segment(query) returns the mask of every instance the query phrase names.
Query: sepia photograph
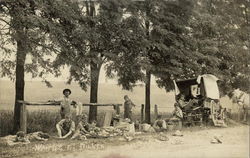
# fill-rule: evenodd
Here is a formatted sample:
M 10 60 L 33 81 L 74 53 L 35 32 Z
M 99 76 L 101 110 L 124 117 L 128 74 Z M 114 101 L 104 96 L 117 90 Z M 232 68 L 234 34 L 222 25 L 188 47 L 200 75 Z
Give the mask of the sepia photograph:
M 250 0 L 0 0 L 0 158 L 250 158 L 250 128 L 250 8 Z

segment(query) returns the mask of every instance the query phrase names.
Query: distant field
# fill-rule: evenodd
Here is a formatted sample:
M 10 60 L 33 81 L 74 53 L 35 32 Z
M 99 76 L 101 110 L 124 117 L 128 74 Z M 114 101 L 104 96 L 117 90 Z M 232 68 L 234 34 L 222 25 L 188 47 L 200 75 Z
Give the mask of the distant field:
M 85 103 L 89 103 L 89 91 L 85 92 L 75 83 L 68 85 L 63 82 L 52 82 L 53 88 L 48 88 L 44 83 L 37 81 L 27 81 L 25 84 L 25 101 L 45 101 L 62 97 L 62 90 L 65 88 L 70 88 L 72 91 L 71 98 L 78 101 Z M 100 103 L 124 103 L 123 96 L 127 94 L 137 106 L 134 110 L 139 111 L 142 103 L 144 104 L 145 91 L 144 86 L 135 87 L 133 91 L 122 90 L 122 88 L 114 84 L 99 84 L 98 101 Z M 151 85 L 151 100 L 152 108 L 156 103 L 159 107 L 159 111 L 168 112 L 173 110 L 174 98 L 174 92 L 166 93 L 164 89 L 160 89 L 155 85 Z M 0 110 L 12 110 L 14 106 L 15 91 L 14 82 L 0 80 Z M 59 107 L 49 107 L 39 106 L 38 109 L 56 109 Z M 37 107 L 29 107 L 29 109 L 37 109 Z M 153 107 L 151 110 L 153 111 Z
M 52 82 L 53 88 L 48 88 L 44 83 L 37 81 L 27 81 L 25 85 L 25 101 L 34 101 L 38 102 L 41 101 L 45 101 L 62 97 L 62 90 L 65 88 L 70 88 L 72 91 L 71 98 L 77 101 L 84 103 L 89 103 L 89 91 L 85 92 L 79 87 L 77 83 L 73 83 L 70 85 L 68 85 L 63 82 Z M 145 91 L 144 86 L 139 86 L 135 87 L 133 91 L 122 90 L 122 88 L 114 84 L 105 84 L 101 83 L 103 84 L 99 84 L 98 101 L 100 103 L 124 103 L 123 96 L 127 94 L 137 106 L 135 109 L 136 111 L 140 111 L 141 104 L 144 104 L 145 95 Z M 152 112 L 154 109 L 154 105 L 157 104 L 160 112 L 169 112 L 173 110 L 173 105 L 175 101 L 173 92 L 166 93 L 164 89 L 160 89 L 155 85 L 151 85 L 151 100 Z M 14 105 L 15 91 L 14 82 L 0 80 L 0 110 L 13 110 Z M 233 110 L 237 107 L 231 103 L 227 96 L 221 99 L 221 103 L 223 106 Z M 58 107 L 49 106 L 39 106 L 37 107 L 29 106 L 30 110 L 40 109 L 44 110 L 51 109 L 58 109 Z M 85 110 L 88 111 L 87 107 Z

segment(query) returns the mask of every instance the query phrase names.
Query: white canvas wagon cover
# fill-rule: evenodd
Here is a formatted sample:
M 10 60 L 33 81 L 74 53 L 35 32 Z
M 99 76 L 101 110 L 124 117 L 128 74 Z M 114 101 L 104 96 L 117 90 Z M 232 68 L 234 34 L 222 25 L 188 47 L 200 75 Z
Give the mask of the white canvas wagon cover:
M 200 94 L 207 97 L 207 98 L 214 99 L 219 99 L 220 96 L 219 93 L 218 83 L 217 85 L 218 78 L 215 76 L 211 74 L 203 74 L 205 75 L 200 75 L 196 78 L 184 80 L 182 80 L 175 82 L 174 80 L 175 90 L 175 94 L 177 95 L 182 92 L 183 93 L 187 95 L 190 93 L 190 87 L 192 92 L 193 88 L 195 89 L 193 90 L 197 90 L 197 94 Z M 197 86 L 200 85 L 200 89 L 198 91 Z
M 197 81 L 198 84 L 202 83 L 201 82 L 201 78 L 203 78 L 204 88 L 206 93 L 206 97 L 209 98 L 214 99 L 218 99 L 220 98 L 218 85 L 217 82 L 219 80 L 216 76 L 209 74 L 206 74 L 198 76 Z

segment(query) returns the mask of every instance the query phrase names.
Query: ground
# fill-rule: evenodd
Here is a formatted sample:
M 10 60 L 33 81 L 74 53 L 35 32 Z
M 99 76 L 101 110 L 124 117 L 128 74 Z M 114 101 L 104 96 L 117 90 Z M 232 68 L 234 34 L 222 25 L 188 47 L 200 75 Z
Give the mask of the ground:
M 143 134 L 135 136 L 134 140 L 128 142 L 122 137 L 117 137 L 105 139 L 91 139 L 84 142 L 64 140 L 50 140 L 44 143 L 32 143 L 25 146 L 19 146 L 15 148 L 3 147 L 0 151 L 0 157 L 15 157 L 13 156 L 22 157 L 48 157 L 59 158 L 64 157 L 68 158 L 72 157 L 77 158 L 94 158 L 98 157 L 103 158 L 136 158 L 141 157 L 145 158 L 164 157 L 180 157 L 191 158 L 195 157 L 200 158 L 222 157 L 229 158 L 245 158 L 249 157 L 249 125 L 238 125 L 226 128 L 206 127 L 187 128 L 182 131 L 183 136 L 181 137 L 172 136 L 172 132 L 163 133 L 163 135 L 167 136 L 169 140 L 165 141 L 158 140 L 160 134 Z M 223 142 L 220 144 L 212 144 L 211 141 L 214 136 L 216 136 Z

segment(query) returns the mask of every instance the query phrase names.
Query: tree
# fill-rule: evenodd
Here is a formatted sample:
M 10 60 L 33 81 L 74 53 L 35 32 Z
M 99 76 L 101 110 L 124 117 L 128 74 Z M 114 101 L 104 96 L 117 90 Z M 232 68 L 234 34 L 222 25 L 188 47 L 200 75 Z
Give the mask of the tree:
M 18 100 L 24 100 L 24 90 L 25 82 L 24 78 L 25 72 L 32 74 L 32 77 L 37 77 L 35 76 L 43 77 L 48 73 L 52 72 L 50 59 L 44 59 L 52 53 L 50 52 L 55 50 L 47 40 L 46 31 L 42 30 L 43 26 L 48 24 L 46 20 L 42 18 L 39 12 L 40 6 L 37 1 L 14 1 L 4 0 L 0 2 L 0 14 L 3 15 L 0 19 L 1 23 L 0 24 L 2 29 L 0 34 L 2 38 L 0 48 L 2 53 L 1 64 L 1 72 L 2 77 L 7 76 L 14 80 L 15 80 L 15 96 L 14 119 L 13 133 L 19 130 L 20 126 L 20 103 L 18 103 Z M 32 63 L 25 62 L 28 55 L 32 58 Z M 16 57 L 16 61 L 12 61 L 10 57 Z M 51 85 L 49 84 L 44 77 L 44 81 L 49 86 Z
M 167 39 L 165 36 L 172 38 L 171 35 L 178 34 L 176 37 L 182 42 L 180 37 L 184 30 L 174 28 L 177 26 L 183 28 L 181 21 L 180 17 L 184 15 L 188 10 L 185 6 L 187 3 L 180 5 L 182 3 L 174 2 L 150 1 L 141 2 L 125 1 L 118 1 L 111 0 L 107 1 L 93 2 L 93 1 L 81 3 L 67 1 L 59 4 L 55 2 L 51 2 L 50 7 L 47 12 L 53 21 L 57 21 L 60 26 L 62 32 L 54 34 L 54 40 L 61 49 L 61 53 L 59 54 L 55 63 L 55 68 L 65 64 L 69 65 L 71 76 L 69 80 L 70 83 L 73 79 L 79 82 L 82 88 L 86 90 L 88 84 L 90 83 L 91 87 L 91 93 L 90 102 L 97 102 L 98 78 L 101 65 L 106 64 L 106 72 L 108 77 L 118 76 L 118 84 L 123 86 L 124 89 L 132 89 L 138 80 L 143 80 L 146 84 L 146 120 L 150 123 L 150 79 L 152 73 L 159 74 L 157 63 L 155 55 L 162 54 L 166 51 L 170 52 L 171 43 L 166 46 Z M 90 121 L 95 120 L 97 113 L 96 107 L 90 107 Z M 135 16 L 124 17 L 124 10 L 129 14 Z M 169 9 L 169 15 L 163 12 L 165 9 Z M 158 35 L 163 39 L 158 41 Z M 94 9 L 99 6 L 98 12 Z M 145 70 L 146 76 L 142 75 Z M 62 9 L 66 7 L 69 9 Z M 176 8 L 178 11 L 174 12 Z M 179 21 L 181 24 L 177 25 Z M 99 14 L 93 14 L 97 12 Z M 167 24 L 161 24 L 165 22 Z M 171 26 L 168 31 L 169 26 Z
M 85 91 L 90 83 L 90 102 L 95 104 L 98 100 L 98 83 L 100 70 L 102 65 L 106 64 L 118 59 L 120 53 L 122 48 L 119 48 L 119 44 L 127 38 L 126 33 L 122 27 L 124 23 L 122 22 L 123 8 L 126 2 L 121 1 L 109 0 L 107 1 L 93 1 L 77 2 L 65 1 L 60 3 L 51 1 L 48 5 L 49 8 L 47 9 L 46 14 L 52 21 L 57 23 L 61 32 L 54 32 L 51 36 L 52 41 L 59 47 L 61 52 L 57 57 L 53 65 L 57 68 L 66 64 L 66 65 L 70 66 L 70 77 L 68 83 L 69 83 L 73 80 L 77 81 Z M 89 111 L 89 121 L 96 120 L 97 112 L 97 107 L 92 106 Z
M 152 74 L 159 78 L 170 78 L 171 73 L 180 74 L 180 68 L 184 68 L 184 64 L 180 64 L 183 60 L 179 60 L 181 56 L 188 52 L 188 48 L 184 48 L 184 44 L 188 45 L 185 38 L 185 28 L 187 21 L 187 19 L 190 14 L 191 5 L 186 1 L 155 1 L 148 0 L 139 2 L 134 2 L 126 9 L 137 19 L 133 21 L 138 24 L 132 26 L 138 28 L 134 30 L 139 30 L 140 36 L 142 36 L 141 41 L 140 49 L 136 49 L 138 50 L 136 57 L 133 58 L 139 61 L 134 63 L 139 66 L 133 73 L 134 78 L 141 79 L 145 82 L 145 121 L 150 124 L 150 90 L 151 76 Z M 145 75 L 143 78 L 141 74 L 145 71 Z M 158 82 L 161 87 L 163 82 Z

